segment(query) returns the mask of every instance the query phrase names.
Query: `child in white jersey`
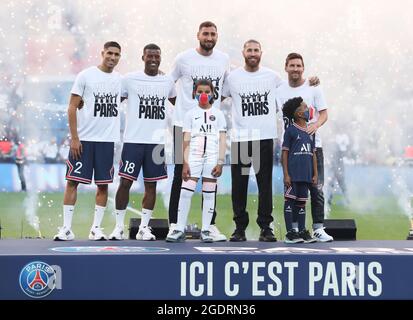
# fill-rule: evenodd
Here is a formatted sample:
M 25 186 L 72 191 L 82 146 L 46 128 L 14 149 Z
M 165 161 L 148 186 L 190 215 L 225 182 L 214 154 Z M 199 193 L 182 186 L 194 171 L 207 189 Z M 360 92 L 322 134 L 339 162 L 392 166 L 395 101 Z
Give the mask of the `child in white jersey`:
M 183 145 L 184 157 L 181 192 L 178 211 L 178 220 L 175 229 L 166 239 L 167 242 L 183 242 L 185 239 L 185 228 L 190 208 L 191 199 L 196 187 L 198 181 L 202 176 L 203 207 L 202 210 L 202 218 L 201 241 L 206 242 L 213 242 L 214 238 L 210 234 L 209 228 L 215 207 L 215 202 L 217 183 L 217 179 L 222 173 L 222 168 L 224 161 L 226 146 L 226 123 L 224 115 L 219 109 L 212 107 L 214 87 L 209 80 L 200 80 L 195 83 L 194 87 L 193 96 L 198 103 L 198 107 L 192 108 L 185 116 L 183 125 L 184 141 Z

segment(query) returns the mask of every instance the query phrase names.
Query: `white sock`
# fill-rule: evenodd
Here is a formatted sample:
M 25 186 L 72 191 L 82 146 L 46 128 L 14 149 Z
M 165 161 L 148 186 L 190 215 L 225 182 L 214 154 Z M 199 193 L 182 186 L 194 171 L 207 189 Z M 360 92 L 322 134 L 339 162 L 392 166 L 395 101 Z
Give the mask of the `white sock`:
M 124 228 L 124 218 L 126 213 L 126 209 L 124 210 L 115 210 L 116 220 L 116 227 L 123 228 Z
M 203 192 L 203 197 L 202 218 L 202 231 L 208 231 L 211 224 L 211 222 L 215 207 L 215 192 Z
M 72 220 L 73 216 L 74 209 L 74 205 L 63 205 L 63 219 L 64 219 L 63 223 L 63 227 L 68 228 L 66 229 L 71 229 Z
M 92 226 L 92 228 L 100 228 L 100 227 L 106 207 L 98 206 L 100 205 L 95 205 L 95 209 L 94 220 Z
M 139 228 L 143 228 L 147 227 L 151 218 L 153 211 L 154 210 L 151 210 L 143 208 L 142 210 L 141 223 Z
M 183 232 L 185 231 L 185 227 L 187 223 L 188 216 L 190 209 L 191 203 L 191 199 L 194 192 L 187 189 L 182 188 L 179 201 L 178 214 L 177 224 L 175 229 Z

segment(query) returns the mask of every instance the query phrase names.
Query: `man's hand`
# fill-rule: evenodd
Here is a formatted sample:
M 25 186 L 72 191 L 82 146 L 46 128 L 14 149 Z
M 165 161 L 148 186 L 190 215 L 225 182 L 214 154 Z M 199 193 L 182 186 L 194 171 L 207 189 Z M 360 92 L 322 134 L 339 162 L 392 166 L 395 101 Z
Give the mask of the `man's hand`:
M 313 122 L 315 123 L 310 123 L 307 127 L 307 133 L 311 135 L 315 134 L 319 127 L 317 123 L 318 122 Z
M 317 186 L 318 178 L 317 174 L 316 176 L 315 174 L 312 178 L 312 184 L 315 186 Z
M 213 169 L 211 173 L 212 176 L 215 177 L 220 177 L 222 173 L 222 165 L 218 164 L 213 168 Z
M 320 81 L 318 77 L 316 76 L 312 76 L 314 77 L 309 77 L 309 82 L 310 86 L 318 86 L 320 83 Z
M 182 174 L 182 178 L 186 183 L 190 177 L 190 172 L 189 165 L 186 163 L 184 163 L 183 166 Z
M 70 148 L 70 152 L 72 156 L 75 160 L 79 160 L 81 156 L 82 150 L 82 145 L 79 139 L 80 138 L 73 138 L 71 139 Z
M 287 174 L 288 175 L 284 176 L 284 185 L 287 187 L 291 187 L 291 177 Z

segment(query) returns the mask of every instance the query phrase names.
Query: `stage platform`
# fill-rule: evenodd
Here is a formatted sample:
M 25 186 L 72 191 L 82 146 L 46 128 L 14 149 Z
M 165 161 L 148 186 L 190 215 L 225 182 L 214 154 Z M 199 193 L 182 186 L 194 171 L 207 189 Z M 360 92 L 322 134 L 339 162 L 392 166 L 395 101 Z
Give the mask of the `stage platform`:
M 281 242 L 269 243 L 250 241 L 240 243 L 226 242 L 205 244 L 197 240 L 189 240 L 184 243 L 172 244 L 160 240 L 151 242 L 130 240 L 97 242 L 87 241 L 54 242 L 50 240 L 32 239 L 0 240 L 0 300 L 9 299 L 112 299 L 201 300 L 306 299 L 413 299 L 413 241 L 338 241 L 330 243 L 322 243 L 287 245 Z

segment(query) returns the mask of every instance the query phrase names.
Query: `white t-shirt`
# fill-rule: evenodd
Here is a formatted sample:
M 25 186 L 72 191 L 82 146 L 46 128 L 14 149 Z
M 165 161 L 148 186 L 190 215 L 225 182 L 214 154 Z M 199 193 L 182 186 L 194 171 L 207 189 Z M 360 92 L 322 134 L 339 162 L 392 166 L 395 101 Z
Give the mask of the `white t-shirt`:
M 192 156 L 201 157 L 205 156 L 218 157 L 219 153 L 219 133 L 227 131 L 225 117 L 222 111 L 215 107 L 206 110 L 201 108 L 195 103 L 192 104 L 192 109 L 185 114 L 183 132 L 191 132 L 190 153 Z
M 176 57 L 171 75 L 174 80 L 175 81 L 179 80 L 177 84 L 177 98 L 174 113 L 174 125 L 182 127 L 185 114 L 193 107 L 193 97 L 192 99 L 193 88 L 196 81 L 202 79 L 207 79 L 211 81 L 215 88 L 214 93 L 214 102 L 213 106 L 219 107 L 221 98 L 222 86 L 230 67 L 229 56 L 221 51 L 214 49 L 213 53 L 209 56 L 204 56 L 198 53 L 196 49 L 190 49 L 181 53 Z
M 310 86 L 307 78 L 302 85 L 298 87 L 291 87 L 288 82 L 289 81 L 284 81 L 281 86 L 277 90 L 276 94 L 278 111 L 282 111 L 284 103 L 290 99 L 297 97 L 301 97 L 309 108 L 314 108 L 314 114 L 313 118 L 309 123 L 317 121 L 319 117 L 319 111 L 325 110 L 327 109 L 326 104 L 324 97 L 323 92 L 320 86 Z M 319 132 L 320 129 L 318 129 L 316 135 L 315 144 L 316 148 L 322 148 L 322 143 Z M 282 112 L 279 113 L 282 115 Z
M 280 76 L 275 72 L 270 69 L 261 66 L 257 72 L 248 72 L 242 66 L 230 72 L 224 85 L 223 96 L 228 97 L 232 97 L 232 124 L 231 137 L 233 142 L 249 141 L 256 140 L 273 139 L 277 137 L 276 108 L 276 99 L 275 95 L 276 89 L 282 82 Z
M 166 106 L 168 99 L 176 96 L 175 85 L 171 77 L 164 75 L 149 76 L 142 71 L 126 74 L 122 80 L 122 97 L 128 98 L 127 105 L 126 123 L 124 135 L 124 142 L 129 143 L 165 144 L 165 137 L 167 125 L 167 113 Z
M 119 73 L 115 72 L 108 73 L 101 71 L 98 67 L 94 66 L 84 70 L 78 74 L 72 88 L 71 93 L 82 97 L 84 102 L 83 107 L 77 111 L 77 128 L 79 139 L 84 141 L 105 142 L 116 142 L 120 141 L 120 118 L 119 113 L 121 86 L 121 77 Z

